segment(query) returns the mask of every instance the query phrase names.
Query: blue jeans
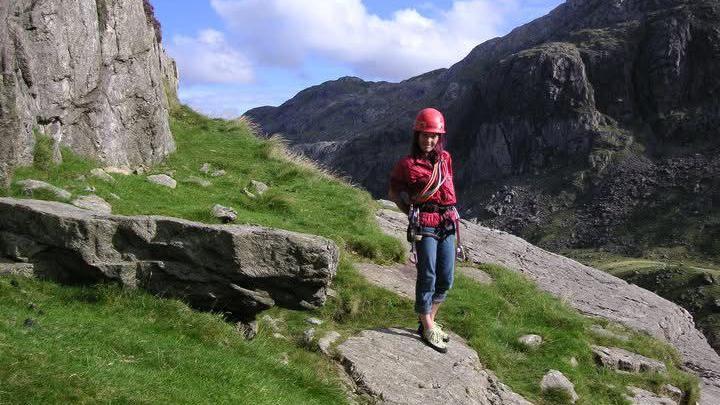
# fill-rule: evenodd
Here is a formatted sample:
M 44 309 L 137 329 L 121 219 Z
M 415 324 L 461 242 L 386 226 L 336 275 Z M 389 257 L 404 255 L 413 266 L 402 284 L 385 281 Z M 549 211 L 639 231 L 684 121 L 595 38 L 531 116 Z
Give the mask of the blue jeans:
M 417 270 L 415 311 L 420 314 L 430 314 L 432 303 L 439 303 L 444 301 L 447 295 L 447 291 L 452 287 L 455 263 L 455 232 L 448 234 L 441 234 L 439 240 L 429 236 L 423 236 L 422 240 L 416 243 L 417 255 Z M 422 227 L 422 233 L 436 233 L 439 229 L 431 227 Z

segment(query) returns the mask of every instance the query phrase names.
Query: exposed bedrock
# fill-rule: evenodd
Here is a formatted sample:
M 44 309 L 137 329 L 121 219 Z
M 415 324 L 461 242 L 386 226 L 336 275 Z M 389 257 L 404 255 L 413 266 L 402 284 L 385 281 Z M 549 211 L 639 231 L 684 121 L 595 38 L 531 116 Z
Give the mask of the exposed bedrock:
M 35 141 L 34 131 L 50 136 L 55 141 L 55 158 L 60 159 L 59 146 L 67 146 L 76 152 L 114 166 L 147 165 L 160 161 L 175 148 L 168 124 L 168 95 L 176 94 L 177 72 L 174 61 L 167 56 L 157 40 L 153 26 L 148 23 L 142 0 L 45 0 L 7 0 L 0 2 L 0 67 L 2 71 L 0 86 L 0 183 L 7 183 L 12 167 L 31 163 Z

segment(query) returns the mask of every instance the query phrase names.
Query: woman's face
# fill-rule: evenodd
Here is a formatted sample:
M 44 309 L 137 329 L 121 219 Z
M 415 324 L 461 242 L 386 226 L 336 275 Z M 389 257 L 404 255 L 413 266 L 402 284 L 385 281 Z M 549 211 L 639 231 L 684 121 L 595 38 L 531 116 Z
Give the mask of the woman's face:
M 439 139 L 440 134 L 425 132 L 421 132 L 418 139 L 419 143 L 420 150 L 424 153 L 428 153 L 432 151 L 435 147 Z

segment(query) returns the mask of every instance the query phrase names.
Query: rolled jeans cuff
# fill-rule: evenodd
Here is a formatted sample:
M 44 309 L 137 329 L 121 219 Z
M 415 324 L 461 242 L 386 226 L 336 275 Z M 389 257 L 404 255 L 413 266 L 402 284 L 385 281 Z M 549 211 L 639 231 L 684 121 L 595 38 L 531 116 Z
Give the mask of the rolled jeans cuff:
M 433 304 L 438 303 L 442 303 L 446 300 L 447 296 L 447 292 L 446 292 L 442 294 L 435 294 L 437 295 L 433 296 L 432 301 Z

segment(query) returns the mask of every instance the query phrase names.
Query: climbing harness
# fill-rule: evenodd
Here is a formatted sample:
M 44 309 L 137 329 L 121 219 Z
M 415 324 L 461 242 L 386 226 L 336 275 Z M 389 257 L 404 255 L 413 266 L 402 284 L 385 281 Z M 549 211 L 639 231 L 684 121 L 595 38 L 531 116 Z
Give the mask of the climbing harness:
M 419 213 L 420 215 L 419 207 L 411 203 L 408 215 L 408 220 L 409 224 L 407 230 L 407 240 L 411 245 L 411 254 L 410 259 L 411 263 L 415 264 L 417 263 L 417 259 L 416 242 L 421 241 L 423 236 L 421 232 L 421 228 L 419 222 Z
M 437 240 L 443 239 L 451 233 L 455 233 L 457 245 L 456 248 L 456 258 L 461 261 L 466 261 L 467 259 L 464 248 L 461 243 L 460 234 L 459 214 L 455 206 L 442 206 L 430 203 L 416 205 L 416 204 L 411 205 L 408 215 L 409 225 L 407 231 L 407 239 L 411 244 L 411 255 L 410 260 L 413 264 L 417 264 L 417 252 L 416 243 L 422 240 L 423 237 L 431 237 Z M 420 222 L 420 212 L 439 212 L 442 218 L 436 232 L 429 232 L 423 231 Z
M 454 221 L 456 237 L 456 257 L 459 261 L 463 261 L 463 262 L 468 260 L 464 247 L 462 244 L 460 234 L 460 226 L 459 219 L 460 221 L 460 216 L 456 208 L 453 205 L 452 209 L 455 213 L 454 217 Z
M 417 254 L 416 243 L 422 240 L 423 236 L 432 237 L 439 240 L 454 230 L 457 244 L 456 251 L 456 257 L 461 261 L 467 260 L 466 254 L 461 242 L 459 220 L 460 216 L 457 210 L 454 206 L 442 206 L 426 202 L 436 194 L 447 179 L 444 159 L 440 158 L 434 165 L 429 181 L 413 200 L 415 202 L 410 207 L 408 214 L 407 240 L 411 243 L 411 254 L 410 261 L 415 264 L 417 263 Z M 423 232 L 420 223 L 420 212 L 440 212 L 442 219 L 439 227 L 441 235 L 435 233 Z

